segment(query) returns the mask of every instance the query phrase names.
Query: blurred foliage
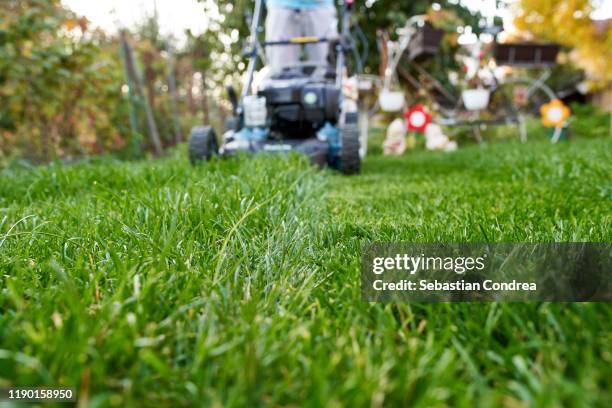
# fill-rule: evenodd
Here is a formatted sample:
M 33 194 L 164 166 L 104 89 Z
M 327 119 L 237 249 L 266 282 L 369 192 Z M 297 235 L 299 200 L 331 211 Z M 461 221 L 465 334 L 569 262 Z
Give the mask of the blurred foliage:
M 171 97 L 168 86 L 169 71 L 168 60 L 168 49 L 174 46 L 174 39 L 161 33 L 158 22 L 158 15 L 152 14 L 144 17 L 142 21 L 132 28 L 129 40 L 134 50 L 138 70 L 143 80 L 144 88 L 144 95 L 153 110 L 156 123 L 163 147 L 173 145 L 176 139 L 171 108 Z M 145 132 L 147 128 L 142 101 L 136 99 L 136 107 L 139 113 L 138 118 L 138 128 L 139 132 Z M 142 142 L 147 149 L 152 149 L 147 138 L 143 138 Z M 193 70 L 187 70 L 183 72 L 187 77 L 193 74 Z M 187 81 L 182 81 L 182 76 L 180 85 L 189 86 Z M 186 110 L 184 106 L 180 111 Z
M 21 156 L 42 162 L 58 157 L 78 157 L 110 152 L 131 156 L 142 147 L 148 150 L 143 99 L 129 95 L 118 38 L 94 28 L 88 21 L 62 6 L 60 0 L 0 0 L 0 158 L 12 155 Z M 241 51 L 248 36 L 254 0 L 199 0 L 202 5 L 204 31 L 200 35 L 187 31 L 185 40 L 174 52 L 174 74 L 177 90 L 179 128 L 185 136 L 190 127 L 203 122 L 220 127 L 230 107 L 223 96 L 223 84 L 238 84 L 246 65 Z M 394 29 L 403 25 L 411 15 L 428 14 L 430 23 L 446 32 L 439 54 L 423 63 L 423 67 L 446 88 L 454 92 L 453 85 L 449 83 L 449 72 L 460 70 L 456 56 L 460 50 L 457 40 L 461 27 L 470 26 L 476 34 L 484 28 L 485 19 L 453 0 L 439 1 L 434 12 L 430 1 L 397 2 L 390 0 L 357 1 L 352 23 L 355 31 L 362 31 L 359 51 L 369 50 L 365 63 L 365 72 L 378 73 L 377 29 L 386 29 L 394 40 Z M 517 16 L 517 26 L 540 39 L 561 42 L 578 50 L 567 59 L 590 71 L 592 77 L 610 79 L 611 35 L 598 35 L 587 17 L 591 6 L 584 0 L 554 2 L 521 0 L 522 11 Z M 163 146 L 173 145 L 178 139 L 173 125 L 172 100 L 169 90 L 169 50 L 177 44 L 176 38 L 160 33 L 156 14 L 127 29 L 144 85 L 144 96 L 153 109 Z M 551 81 L 556 89 L 583 79 L 581 72 L 568 63 L 555 70 Z M 130 105 L 136 113 L 136 127 L 130 126 Z M 418 81 L 426 81 L 418 74 L 413 72 Z M 263 18 L 260 32 L 263 37 Z
M 14 0 L 4 2 L 0 12 L 0 137 L 0 150 L 4 154 L 13 151 L 37 160 L 47 160 L 57 155 L 67 155 L 93 153 L 118 149 L 126 143 L 120 133 L 125 122 L 126 107 L 121 98 L 121 86 L 122 68 L 103 32 L 90 29 L 87 20 L 78 17 L 61 6 L 59 0 Z
M 461 25 L 468 25 L 473 27 L 474 32 L 480 32 L 485 23 L 480 13 L 474 13 L 457 1 L 442 0 L 435 2 L 441 6 L 442 13 L 433 13 L 431 8 L 433 2 L 421 0 L 411 1 L 377 0 L 373 1 L 357 2 L 357 8 L 355 20 L 365 34 L 368 40 L 368 47 L 370 51 L 366 64 L 367 69 L 371 72 L 378 72 L 378 57 L 376 37 L 376 31 L 381 28 L 389 30 L 392 39 L 395 38 L 394 28 L 402 27 L 411 16 L 428 14 L 436 20 L 435 25 L 449 33 L 456 33 L 457 28 Z M 445 53 L 440 55 L 438 62 L 439 71 L 443 71 L 450 65 L 454 66 L 455 62 L 451 54 Z
M 0 157 L 21 156 L 39 162 L 45 162 L 58 157 L 69 158 L 104 153 L 121 153 L 121 157 L 132 157 L 140 152 L 140 146 L 149 150 L 144 110 L 144 101 L 135 96 L 130 100 L 118 36 L 108 34 L 92 27 L 88 20 L 63 7 L 60 0 L 4 0 L 0 10 Z M 169 77 L 168 50 L 176 44 L 175 39 L 160 33 L 156 15 L 150 15 L 128 30 L 128 38 L 133 47 L 137 66 L 144 83 L 144 95 L 153 108 L 156 123 L 164 146 L 173 145 L 176 141 L 168 83 Z M 174 68 L 178 96 L 179 126 L 184 135 L 191 126 L 212 120 L 202 110 L 209 109 L 204 78 L 211 68 L 209 52 L 214 41 L 209 32 L 199 38 L 189 34 L 187 44 L 176 52 Z M 130 102 L 136 114 L 136 128 L 132 129 L 129 118 Z
M 533 35 L 533 39 L 556 42 L 574 49 L 572 60 L 579 66 L 587 71 L 591 79 L 591 88 L 596 89 L 608 86 L 612 80 L 612 67 L 609 62 L 612 61 L 612 26 L 608 26 L 603 32 L 598 32 L 596 26 L 589 16 L 593 10 L 593 3 L 588 0 L 563 0 L 559 1 L 539 0 L 521 0 L 516 4 L 514 22 L 517 28 Z
M 609 112 L 606 112 L 589 104 L 583 104 L 573 103 L 571 106 L 572 117 L 570 119 L 570 126 L 572 133 L 578 137 L 585 138 L 604 137 L 608 137 L 612 136 L 612 117 Z
M 564 61 L 554 65 L 550 70 L 550 76 L 546 81 L 547 85 L 561 96 L 562 93 L 575 91 L 578 84 L 579 84 L 586 79 L 584 70 L 581 69 L 568 58 L 566 52 L 561 52 L 557 60 L 562 60 Z M 535 70 L 531 74 L 531 76 L 536 76 L 541 73 L 541 70 Z

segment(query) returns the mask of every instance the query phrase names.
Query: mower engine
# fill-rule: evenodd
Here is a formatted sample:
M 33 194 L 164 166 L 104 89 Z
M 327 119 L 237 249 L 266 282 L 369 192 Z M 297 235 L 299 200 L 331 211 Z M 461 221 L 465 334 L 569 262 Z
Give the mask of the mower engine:
M 270 122 L 270 130 L 272 134 L 277 133 L 284 138 L 302 138 L 313 137 L 327 122 L 334 125 L 338 122 L 340 111 L 340 90 L 332 83 L 321 81 L 313 81 L 309 78 L 296 78 L 292 79 L 273 79 L 258 91 L 258 96 L 265 98 L 267 111 Z

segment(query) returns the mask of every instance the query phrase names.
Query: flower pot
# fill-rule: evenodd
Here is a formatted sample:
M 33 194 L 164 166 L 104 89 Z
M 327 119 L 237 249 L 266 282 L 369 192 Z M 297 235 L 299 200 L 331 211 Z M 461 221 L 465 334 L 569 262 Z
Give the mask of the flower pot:
M 395 91 L 381 90 L 379 97 L 379 102 L 381 109 L 385 112 L 398 112 L 402 110 L 405 103 L 404 96 L 403 92 L 399 91 Z
M 489 102 L 490 91 L 485 89 L 480 88 L 478 89 L 469 89 L 462 91 L 462 98 L 465 108 L 469 110 L 481 110 L 486 108 Z

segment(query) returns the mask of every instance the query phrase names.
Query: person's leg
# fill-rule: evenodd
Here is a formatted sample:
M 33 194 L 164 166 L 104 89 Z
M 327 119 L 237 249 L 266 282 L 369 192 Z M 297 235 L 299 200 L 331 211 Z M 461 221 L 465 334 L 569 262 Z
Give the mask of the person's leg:
M 304 10 L 302 35 L 307 36 L 312 36 L 330 38 L 338 37 L 336 9 L 333 7 L 324 7 L 310 10 Z M 307 45 L 306 49 L 308 56 L 308 61 L 323 65 L 327 64 L 328 48 L 329 48 L 327 43 Z
M 292 9 L 279 7 L 270 7 L 267 12 L 266 23 L 266 41 L 277 41 L 286 40 L 300 35 L 299 22 L 296 22 L 296 11 Z M 273 72 L 278 71 L 284 67 L 296 65 L 299 61 L 299 57 L 300 47 L 291 45 L 283 46 L 266 46 L 266 52 L 267 64 Z

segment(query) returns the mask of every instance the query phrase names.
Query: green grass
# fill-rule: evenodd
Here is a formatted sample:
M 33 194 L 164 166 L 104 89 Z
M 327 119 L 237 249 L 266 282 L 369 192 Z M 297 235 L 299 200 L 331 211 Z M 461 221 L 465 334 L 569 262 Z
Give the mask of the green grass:
M 322 406 L 605 406 L 612 398 L 612 308 L 607 304 L 538 303 L 518 304 L 369 304 L 360 299 L 359 267 L 361 246 L 373 241 L 415 241 L 480 242 L 611 241 L 612 162 L 610 140 L 597 139 L 553 146 L 533 141 L 524 145 L 508 143 L 469 147 L 452 154 L 421 152 L 394 159 L 373 155 L 365 164 L 362 176 L 346 178 L 330 171 L 316 171 L 300 158 L 259 157 L 252 159 L 213 162 L 193 169 L 181 155 L 155 162 L 124 163 L 106 160 L 74 166 L 54 165 L 29 171 L 5 167 L 0 180 L 0 386 L 74 386 L 81 401 L 93 406 L 291 405 Z

